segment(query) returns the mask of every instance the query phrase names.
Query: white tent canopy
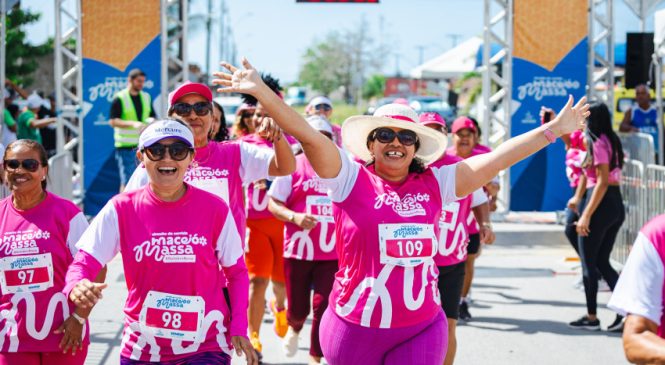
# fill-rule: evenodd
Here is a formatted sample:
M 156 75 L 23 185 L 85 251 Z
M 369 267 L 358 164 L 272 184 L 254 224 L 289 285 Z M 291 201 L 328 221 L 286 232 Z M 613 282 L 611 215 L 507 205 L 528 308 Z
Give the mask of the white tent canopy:
M 450 50 L 422 64 L 411 70 L 410 76 L 415 79 L 441 79 L 458 77 L 468 72 L 473 71 L 476 67 L 478 49 L 482 44 L 482 38 L 478 37 L 472 37 Z

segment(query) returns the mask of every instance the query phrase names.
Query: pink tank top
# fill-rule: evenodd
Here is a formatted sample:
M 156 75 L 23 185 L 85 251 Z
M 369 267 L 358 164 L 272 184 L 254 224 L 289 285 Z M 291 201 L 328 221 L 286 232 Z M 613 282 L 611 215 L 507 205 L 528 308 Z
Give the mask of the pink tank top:
M 310 214 L 316 217 L 318 221 L 317 225 L 311 230 L 302 229 L 294 223 L 288 222 L 285 225 L 284 257 L 310 261 L 337 260 L 335 249 L 334 221 L 332 211 L 332 202 L 326 193 L 327 189 L 324 187 L 304 154 L 296 156 L 296 169 L 292 176 L 292 190 L 285 204 L 290 209 L 296 212 Z
M 480 232 L 479 226 L 471 209 L 470 208 L 467 214 L 467 220 L 468 232 L 470 235 L 477 234 Z M 470 157 L 491 152 L 491 148 L 487 146 L 481 144 L 477 144 L 472 150 L 471 154 L 466 158 Z M 446 154 L 450 154 L 458 157 L 456 149 L 454 147 L 454 146 L 447 149 Z
M 175 202 L 165 202 L 158 199 L 149 187 L 118 195 L 111 200 L 116 211 L 125 278 L 129 290 L 125 306 L 125 325 L 121 355 L 143 361 L 168 361 L 190 355 L 194 352 L 219 351 L 230 353 L 229 320 L 229 308 L 221 290 L 226 283 L 215 249 L 217 241 L 230 210 L 227 205 L 202 190 L 190 187 L 182 198 Z M 146 327 L 152 327 L 152 331 L 141 331 Z M 205 207 L 205 216 L 202 220 L 202 207 Z
M 436 251 L 442 205 L 441 194 L 438 181 L 430 169 L 421 174 L 412 174 L 400 185 L 388 183 L 373 173 L 373 169 L 360 166 L 356 183 L 347 198 L 342 202 L 333 202 L 333 213 L 336 224 L 337 251 L 339 258 L 339 270 L 336 275 L 329 303 L 339 316 L 350 322 L 366 327 L 381 328 L 394 328 L 414 325 L 430 319 L 441 310 L 437 284 L 438 270 L 433 260 Z
M 247 202 L 248 200 L 247 215 L 247 219 L 267 219 L 269 218 L 276 219 L 268 209 L 269 197 L 267 193 L 267 189 L 261 189 L 254 183 L 250 183 L 247 189 Z M 261 147 L 272 148 L 273 146 L 272 142 L 264 139 L 255 134 L 251 134 L 242 137 L 241 140 L 244 142 L 253 144 Z
M 0 352 L 49 352 L 60 351 L 59 343 L 63 335 L 53 333 L 75 308 L 60 291 L 64 288 L 67 269 L 73 258 L 67 242 L 70 234 L 70 221 L 81 212 L 73 203 L 48 192 L 46 198 L 34 208 L 22 211 L 13 207 L 12 195 L 0 201 L 0 219 L 2 223 L 0 231 L 0 278 L 1 288 L 0 309 L 1 315 Z M 87 324 L 84 328 L 84 343 L 89 343 Z
M 654 246 L 664 266 L 665 266 L 665 214 L 653 219 L 641 229 L 641 233 L 645 235 Z M 658 328 L 658 334 L 661 338 L 665 338 L 665 312 L 663 312 L 661 316 L 660 325 Z M 662 293 L 663 303 L 665 303 L 665 281 L 663 284 Z
M 467 260 L 467 249 L 469 240 L 468 233 L 467 218 L 471 210 L 472 200 L 472 194 L 466 197 L 454 202 L 449 203 L 443 206 L 441 217 L 439 223 L 440 233 L 438 243 L 438 251 L 434 259 L 437 266 L 451 266 Z M 456 156 L 446 153 L 442 158 L 430 165 L 432 167 L 438 167 L 455 164 L 463 159 Z

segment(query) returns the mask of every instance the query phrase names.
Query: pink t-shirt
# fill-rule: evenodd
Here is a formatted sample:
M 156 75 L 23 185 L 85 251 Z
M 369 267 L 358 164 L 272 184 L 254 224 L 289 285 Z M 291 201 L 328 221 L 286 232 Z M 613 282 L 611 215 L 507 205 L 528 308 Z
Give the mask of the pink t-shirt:
M 339 259 L 339 270 L 336 274 L 330 298 L 330 305 L 341 318 L 364 327 L 383 328 L 395 328 L 409 326 L 428 321 L 441 310 L 437 284 L 438 270 L 433 259 L 436 252 L 439 233 L 439 221 L 443 205 L 456 200 L 455 193 L 455 165 L 427 169 L 423 174 L 411 173 L 402 184 L 389 183 L 376 175 L 371 167 L 367 168 L 354 162 L 343 152 L 339 151 L 343 166 L 336 178 L 322 180 L 333 202 L 333 213 L 336 225 L 336 249 Z
M 197 148 L 194 161 L 186 173 L 184 181 L 220 197 L 231 206 L 232 213 L 242 238 L 245 236 L 246 214 L 245 210 L 243 185 L 259 179 L 264 179 L 268 177 L 269 165 L 275 153 L 270 149 L 258 147 L 254 144 L 239 142 L 216 142 L 210 141 L 205 147 Z M 131 191 L 144 187 L 148 182 L 148 176 L 144 166 L 139 166 L 134 172 L 124 191 Z
M 271 218 L 275 219 L 268 209 L 269 197 L 267 193 L 267 189 L 261 189 L 252 181 L 247 188 L 247 199 L 248 203 L 247 214 L 247 219 L 266 219 Z M 267 140 L 262 138 L 256 134 L 252 134 L 241 137 L 243 142 L 267 149 L 273 149 L 273 143 Z
M 441 217 L 439 223 L 440 233 L 438 241 L 438 250 L 437 254 L 434 258 L 436 265 L 441 267 L 454 265 L 466 260 L 468 243 L 469 239 L 467 218 L 472 208 L 487 202 L 487 197 L 481 189 L 462 199 L 448 203 L 443 207 Z M 430 167 L 440 167 L 455 164 L 463 159 L 446 153 L 437 161 L 431 164 Z
M 331 123 L 331 127 L 333 131 L 333 136 L 334 140 L 338 147 L 343 148 L 341 126 Z
M 68 267 L 77 251 L 75 244 L 88 226 L 87 220 L 77 207 L 71 202 L 48 192 L 46 198 L 36 206 L 28 210 L 19 210 L 14 207 L 11 196 L 0 201 L 1 240 L 0 245 L 0 314 L 2 330 L 0 332 L 0 352 L 49 352 L 60 351 L 59 343 L 63 335 L 53 333 L 75 308 L 61 292 L 65 284 L 65 275 Z M 87 324 L 84 328 L 84 343 L 89 343 Z
M 131 359 L 151 362 L 176 360 L 198 352 L 223 351 L 230 354 L 230 336 L 246 336 L 249 279 L 242 255 L 242 243 L 228 206 L 221 198 L 189 185 L 186 192 L 177 202 L 166 202 L 159 199 L 148 186 L 141 189 L 117 195 L 99 213 L 78 244 L 80 250 L 67 274 L 66 294 L 81 279 L 90 277 L 119 252 L 121 252 L 128 295 L 124 308 L 125 324 L 121 355 Z M 227 278 L 232 311 L 231 313 L 222 294 Z
M 467 215 L 468 232 L 470 235 L 479 233 L 480 228 L 471 209 Z M 480 144 L 476 144 L 472 150 L 470 155 L 465 158 L 467 158 L 482 154 L 491 152 L 491 148 L 487 146 Z M 457 153 L 456 148 L 454 146 L 447 148 L 446 154 L 450 154 L 459 157 Z
M 312 230 L 303 229 L 290 221 L 285 224 L 284 253 L 282 257 L 311 261 L 337 260 L 337 255 L 335 249 L 334 221 L 332 211 L 332 200 L 326 195 L 327 190 L 322 184 L 305 155 L 301 154 L 296 157 L 296 170 L 292 175 L 279 177 L 275 179 L 268 193 L 271 197 L 282 202 L 294 212 L 311 214 L 317 218 L 318 222 Z
M 665 339 L 665 214 L 655 217 L 644 226 L 639 233 L 623 269 L 608 305 L 611 309 L 624 316 L 628 314 L 638 315 L 647 319 L 658 325 L 657 335 Z
M 596 169 L 597 166 L 603 164 L 609 164 L 612 151 L 611 144 L 608 137 L 602 134 L 599 139 L 593 142 L 593 165 L 584 169 L 584 172 L 587 177 L 587 189 L 595 186 L 597 182 Z M 608 183 L 619 183 L 621 180 L 622 174 L 621 170 L 617 165 L 609 174 Z

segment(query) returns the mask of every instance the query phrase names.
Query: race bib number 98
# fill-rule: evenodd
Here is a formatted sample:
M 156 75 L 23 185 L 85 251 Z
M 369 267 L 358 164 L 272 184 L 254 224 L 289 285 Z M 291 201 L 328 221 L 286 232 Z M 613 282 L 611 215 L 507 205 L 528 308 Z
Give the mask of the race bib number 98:
M 201 296 L 184 296 L 165 293 L 154 291 L 150 291 L 145 300 L 141 311 L 139 320 L 143 326 L 151 330 L 156 338 L 158 337 L 188 341 L 199 341 L 198 334 L 201 327 L 204 316 L 205 302 Z
M 414 267 L 419 265 L 432 258 L 436 252 L 436 239 L 433 225 L 429 224 L 404 223 L 402 224 L 383 224 L 379 225 L 380 261 L 383 264 L 389 264 L 406 267 Z
M 20 256 L 15 256 L 5 257 L 0 260 L 0 283 L 3 293 L 18 293 L 31 292 L 31 293 L 43 291 L 53 286 L 53 267 L 50 253 L 40 255 Z

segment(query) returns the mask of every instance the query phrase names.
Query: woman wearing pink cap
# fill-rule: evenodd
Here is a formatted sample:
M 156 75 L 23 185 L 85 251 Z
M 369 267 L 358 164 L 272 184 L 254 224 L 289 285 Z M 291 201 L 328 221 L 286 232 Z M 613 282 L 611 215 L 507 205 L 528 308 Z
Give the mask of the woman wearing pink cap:
M 334 220 L 332 214 L 332 203 L 326 192 L 327 190 L 318 177 L 304 154 L 296 156 L 297 166 L 296 171 L 291 176 L 279 177 L 273 182 L 268 193 L 271 197 L 269 208 L 275 217 L 285 222 L 283 255 L 287 297 L 288 302 L 287 317 L 289 328 L 284 341 L 284 349 L 288 357 L 294 356 L 298 349 L 299 334 L 312 308 L 313 316 L 310 340 L 310 363 L 320 363 L 323 354 L 319 339 L 319 327 L 322 316 L 328 306 L 328 299 L 338 267 L 335 249 Z M 307 116 L 307 122 L 315 129 L 329 138 L 333 139 L 333 131 L 327 120 L 319 115 Z M 313 295 L 310 303 L 310 295 L 313 290 Z
M 643 227 L 637 237 L 608 304 L 609 308 L 626 317 L 623 333 L 623 341 L 626 358 L 632 363 L 641 364 L 665 364 L 665 289 L 665 233 L 665 215 L 659 215 L 654 218 Z
M 469 236 L 468 255 L 465 264 L 465 268 L 464 285 L 462 291 L 462 297 L 460 303 L 460 318 L 466 321 L 470 320 L 472 317 L 469 311 L 467 298 L 471 288 L 474 275 L 475 260 L 480 255 L 481 247 L 481 243 L 491 244 L 494 240 L 494 235 L 491 224 L 489 212 L 491 207 L 488 205 L 482 205 L 473 210 L 476 216 L 469 215 L 468 217 L 471 221 L 469 225 Z M 446 152 L 450 154 L 465 159 L 474 156 L 491 152 L 491 148 L 479 144 L 479 132 L 476 123 L 469 117 L 461 116 L 454 121 L 451 127 L 453 135 L 453 145 Z M 490 196 L 490 205 L 495 198 L 498 192 L 498 181 L 493 179 L 483 187 Z
M 233 138 L 239 139 L 247 135 L 253 134 L 255 131 L 253 120 L 253 117 L 256 106 L 243 103 L 236 112 L 236 117 L 234 123 L 232 127 L 232 132 Z
M 336 227 L 336 248 L 339 260 L 339 268 L 330 298 L 330 305 L 323 317 L 321 327 L 321 342 L 324 355 L 329 364 L 443 364 L 447 343 L 446 319 L 441 308 L 437 286 L 438 271 L 433 259 L 436 253 L 440 217 L 443 206 L 473 192 L 502 170 L 555 141 L 556 136 L 581 128 L 587 110 L 583 99 L 573 108 L 572 98 L 553 122 L 510 140 L 493 152 L 440 168 L 426 168 L 425 164 L 433 162 L 444 153 L 447 141 L 444 135 L 419 124 L 416 112 L 403 105 L 389 104 L 378 109 L 373 116 L 355 116 L 346 120 L 342 130 L 345 147 L 356 156 L 367 162 L 366 166 L 355 163 L 322 134 L 310 127 L 304 119 L 271 93 L 248 62 L 244 59 L 244 71 L 223 63 L 234 74 L 216 73 L 219 78 L 214 83 L 223 86 L 219 91 L 250 93 L 259 99 L 266 109 L 279 120 L 285 131 L 297 138 L 314 170 L 329 190 Z
M 81 365 L 85 362 L 89 341 L 89 330 L 86 321 L 91 309 L 75 308 L 61 292 L 65 284 L 65 276 L 67 269 L 78 249 L 75 244 L 88 226 L 87 221 L 81 211 L 72 203 L 45 190 L 48 171 L 47 153 L 41 145 L 34 141 L 22 139 L 10 143 L 3 156 L 4 178 L 11 192 L 10 196 L 0 201 L 0 244 L 0 294 L 0 365 L 22 364 L 29 365 L 50 364 Z M 103 281 L 104 273 L 100 266 L 99 280 Z
M 467 259 L 467 249 L 469 241 L 469 212 L 473 212 L 476 219 L 482 221 L 489 211 L 488 198 L 482 189 L 478 189 L 471 194 L 459 200 L 444 205 L 439 223 L 440 233 L 438 241 L 438 249 L 434 261 L 439 270 L 438 283 L 441 304 L 448 321 L 448 349 L 444 363 L 446 365 L 453 364 L 455 358 L 457 346 L 456 333 L 456 325 L 459 318 L 459 312 L 462 289 L 464 284 L 465 270 L 465 263 Z M 447 136 L 447 131 L 445 121 L 437 112 L 427 112 L 420 115 L 420 124 L 438 131 Z M 439 168 L 459 162 L 464 159 L 447 153 L 429 166 L 433 168 Z
M 151 124 L 140 134 L 137 157 L 145 167 L 149 177 L 148 185 L 140 189 L 119 194 L 104 207 L 81 238 L 79 244 L 80 249 L 68 271 L 64 292 L 78 308 L 87 308 L 102 298 L 102 285 L 89 283 L 102 266 L 121 253 L 128 292 L 125 307 L 125 323 L 120 362 L 124 365 L 154 362 L 165 364 L 230 364 L 231 349 L 235 347 L 237 354 L 245 353 L 248 364 L 256 364 L 257 360 L 246 335 L 247 328 L 248 278 L 243 258 L 242 242 L 229 207 L 221 198 L 185 183 L 184 179 L 194 155 L 194 134 L 184 122 L 177 120 L 163 120 Z M 228 285 L 229 304 L 225 299 L 221 289 Z M 206 219 L 200 219 L 201 207 L 206 207 Z

